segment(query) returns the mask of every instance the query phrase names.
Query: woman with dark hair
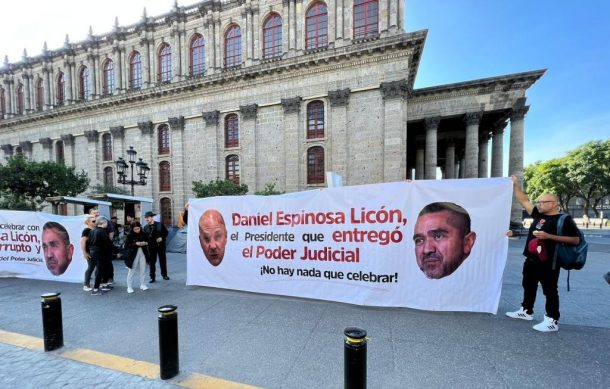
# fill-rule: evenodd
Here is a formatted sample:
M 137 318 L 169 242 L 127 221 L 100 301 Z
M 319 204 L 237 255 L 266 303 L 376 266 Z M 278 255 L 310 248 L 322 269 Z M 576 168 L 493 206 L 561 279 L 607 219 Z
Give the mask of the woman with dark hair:
M 106 283 L 109 279 L 111 262 L 115 252 L 115 248 L 106 231 L 108 220 L 103 216 L 99 216 L 96 221 L 96 227 L 89 233 L 89 243 L 91 258 L 97 264 L 94 287 L 92 291 L 92 295 L 101 295 L 100 286 L 102 281 Z M 102 291 L 108 291 L 111 289 L 107 284 L 102 284 Z
M 139 266 L 140 286 L 140 290 L 146 290 L 149 288 L 144 284 L 146 265 L 149 259 L 147 236 L 143 233 L 141 223 L 138 221 L 133 221 L 130 226 L 130 231 L 126 238 L 125 247 L 129 249 L 129 256 L 131 263 L 127 276 L 127 293 L 133 293 L 134 291 L 132 285 L 136 270 Z

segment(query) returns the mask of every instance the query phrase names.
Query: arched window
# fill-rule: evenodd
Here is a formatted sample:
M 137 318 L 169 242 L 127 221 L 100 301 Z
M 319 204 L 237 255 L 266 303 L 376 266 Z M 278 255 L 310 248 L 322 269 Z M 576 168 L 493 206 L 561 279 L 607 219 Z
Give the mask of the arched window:
M 226 157 L 226 180 L 231 181 L 237 185 L 241 184 L 240 183 L 240 168 L 239 157 L 236 155 L 230 155 Z
M 318 146 L 315 146 L 308 149 L 307 154 L 307 184 L 324 184 L 324 174 L 325 170 L 324 163 L 324 151 L 322 147 Z
M 103 89 L 102 91 L 103 95 L 112 95 L 114 92 L 114 70 L 113 61 L 109 59 L 104 63 L 103 72 Z
M 354 39 L 363 38 L 376 35 L 378 32 L 378 0 L 354 0 L 353 16 L 354 24 Z
M 87 67 L 83 66 L 79 73 L 79 88 L 78 92 L 79 100 L 83 101 L 88 100 L 90 95 L 89 78 L 89 71 Z
M 64 104 L 65 94 L 65 83 L 64 74 L 63 72 L 59 72 L 57 79 L 56 98 L 56 105 L 60 106 Z
M 173 224 L 172 220 L 172 208 L 171 199 L 167 198 L 161 198 L 160 201 L 160 210 L 161 220 L 162 224 L 166 226 L 167 227 L 171 226 Z
M 230 114 L 225 117 L 225 148 L 238 147 L 239 145 L 239 127 L 238 118 L 236 114 Z
M 171 182 L 170 165 L 168 161 L 164 161 L 159 164 L 159 190 L 164 192 L 171 191 Z
M 129 71 L 129 84 L 131 89 L 140 89 L 142 84 L 142 71 L 141 56 L 139 52 L 135 51 L 131 54 L 130 60 Z
M 0 119 L 4 118 L 4 116 L 6 113 L 6 107 L 5 92 L 4 88 L 0 87 Z
M 231 25 L 225 34 L 225 40 L 224 55 L 225 67 L 232 67 L 241 65 L 241 33 L 239 25 Z
M 16 112 L 19 116 L 24 114 L 24 104 L 25 106 L 24 99 L 24 89 L 23 84 L 19 83 L 16 90 L 16 95 L 17 93 L 16 100 L 16 104 L 17 104 L 16 108 Z
M 205 48 L 203 36 L 199 34 L 195 34 L 191 40 L 190 51 L 190 76 L 196 76 L 203 75 L 205 71 Z
M 113 168 L 111 167 L 105 167 L 103 171 L 103 185 L 107 188 L 114 186 Z
M 324 137 L 324 105 L 322 101 L 317 100 L 312 102 L 307 105 L 307 139 L 322 138 Z
M 171 81 L 171 48 L 169 44 L 165 43 L 159 48 L 158 55 L 158 82 L 167 83 Z
M 104 133 L 102 137 L 102 147 L 103 161 L 112 161 L 113 158 L 112 153 L 112 139 L 111 134 L 107 133 Z
M 158 127 L 158 154 L 162 155 L 170 153 L 170 142 L 169 127 L 164 124 Z
M 328 27 L 327 28 L 328 21 L 326 4 L 322 2 L 316 2 L 307 10 L 306 17 L 306 50 L 326 47 L 328 43 L 327 31 Z
M 272 13 L 266 19 L 263 26 L 263 57 L 266 59 L 278 57 L 282 55 L 282 18 L 276 13 Z
M 65 161 L 64 154 L 64 143 L 61 139 L 55 143 L 55 152 L 56 162 L 58 163 L 62 163 L 62 165 Z
M 43 80 L 39 78 L 36 83 L 36 111 L 40 112 L 43 111 L 44 101 L 44 91 Z

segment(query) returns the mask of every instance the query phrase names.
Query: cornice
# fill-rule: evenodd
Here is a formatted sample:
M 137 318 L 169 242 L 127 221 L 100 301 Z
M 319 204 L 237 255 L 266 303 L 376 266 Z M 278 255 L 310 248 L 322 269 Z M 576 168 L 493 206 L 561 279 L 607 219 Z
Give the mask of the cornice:
M 217 110 L 212 110 L 214 111 L 202 112 L 202 115 L 203 119 L 206 123 L 206 125 L 211 126 L 217 126 L 219 121 L 219 116 L 220 112 Z

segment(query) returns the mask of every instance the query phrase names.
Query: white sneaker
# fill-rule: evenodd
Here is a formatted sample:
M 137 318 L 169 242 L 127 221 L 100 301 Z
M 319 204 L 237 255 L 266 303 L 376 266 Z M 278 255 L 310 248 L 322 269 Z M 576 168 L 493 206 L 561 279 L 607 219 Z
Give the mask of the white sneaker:
M 558 325 L 558 321 L 545 315 L 543 321 L 533 327 L 533 329 L 542 332 L 553 332 L 558 331 L 559 327 Z
M 522 307 L 518 310 L 513 312 L 508 312 L 504 313 L 509 317 L 514 319 L 518 319 L 530 321 L 534 319 L 532 314 L 528 314 L 526 310 Z
M 83 287 L 83 291 L 84 291 L 88 292 L 92 290 L 92 288 L 88 286 L 84 285 Z
M 140 287 L 140 289 L 144 291 L 149 289 L 146 285 L 142 284 Z
M 134 289 L 130 287 L 127 288 L 127 293 L 134 293 Z

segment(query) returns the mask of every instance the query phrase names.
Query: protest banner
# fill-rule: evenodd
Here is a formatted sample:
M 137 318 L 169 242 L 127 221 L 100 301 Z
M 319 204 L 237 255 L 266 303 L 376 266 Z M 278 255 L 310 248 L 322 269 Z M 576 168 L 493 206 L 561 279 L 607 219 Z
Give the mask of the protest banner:
M 406 307 L 429 310 L 496 312 L 500 296 L 502 277 L 507 255 L 507 239 L 513 184 L 506 178 L 401 182 L 322 189 L 273 196 L 232 196 L 190 200 L 187 246 L 187 285 L 197 285 L 376 306 Z

